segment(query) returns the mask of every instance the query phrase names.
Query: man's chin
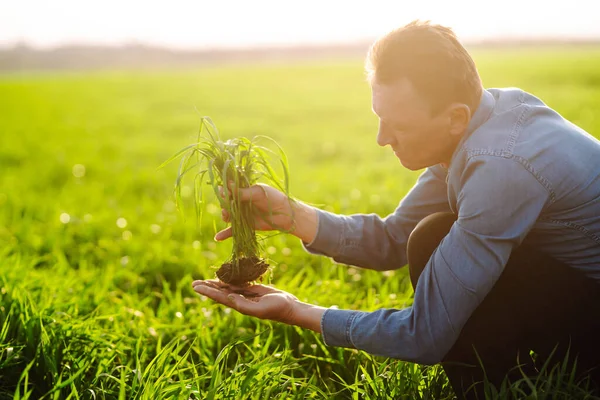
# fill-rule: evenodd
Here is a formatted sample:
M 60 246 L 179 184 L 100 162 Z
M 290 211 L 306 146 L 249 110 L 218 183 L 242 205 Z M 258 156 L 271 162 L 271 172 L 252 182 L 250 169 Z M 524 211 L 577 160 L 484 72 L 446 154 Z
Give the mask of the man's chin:
M 411 162 L 405 159 L 398 157 L 399 160 L 403 167 L 409 170 L 413 171 L 417 171 L 427 167 L 421 164 L 413 162 Z

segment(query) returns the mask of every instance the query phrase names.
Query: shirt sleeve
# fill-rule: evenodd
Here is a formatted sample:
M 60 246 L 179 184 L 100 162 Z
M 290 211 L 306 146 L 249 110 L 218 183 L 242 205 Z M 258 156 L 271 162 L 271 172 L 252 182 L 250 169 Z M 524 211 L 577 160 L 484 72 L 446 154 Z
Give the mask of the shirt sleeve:
M 373 354 L 426 364 L 439 363 L 455 342 L 466 321 L 494 285 L 504 268 L 513 249 L 522 242 L 550 198 L 549 193 L 533 174 L 516 159 L 487 156 L 478 156 L 470 159 L 461 177 L 461 186 L 457 197 L 458 219 L 433 254 L 420 277 L 416 289 L 412 307 L 404 309 L 383 309 L 371 312 L 329 309 L 324 313 L 321 322 L 323 338 L 327 345 L 357 348 Z
M 384 218 L 374 214 L 358 214 L 347 216 L 339 215 L 321 210 L 317 210 L 318 220 L 318 227 L 316 236 L 312 243 L 308 244 L 304 243 L 305 249 L 310 253 L 332 257 L 336 262 L 377 270 L 385 270 L 398 269 L 406 264 L 406 245 L 410 234 L 419 221 L 428 215 L 437 212 L 450 211 L 448 201 L 446 177 L 447 173 L 441 166 L 435 166 L 426 170 L 419 178 L 417 182 L 393 213 Z

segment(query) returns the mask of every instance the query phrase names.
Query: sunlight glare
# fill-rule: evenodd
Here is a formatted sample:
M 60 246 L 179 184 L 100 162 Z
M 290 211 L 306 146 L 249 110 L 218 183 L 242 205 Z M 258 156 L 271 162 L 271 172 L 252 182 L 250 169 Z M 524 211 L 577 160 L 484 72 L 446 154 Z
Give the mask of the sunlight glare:
M 95 3 L 81 2 L 74 0 L 57 0 L 53 2 L 24 0 L 17 2 L 7 2 L 0 14 L 0 46 L 21 41 L 42 47 L 49 47 L 67 43 L 114 44 L 142 43 L 179 48 L 235 47 L 267 45 L 284 45 L 304 43 L 335 43 L 371 39 L 414 19 L 429 20 L 452 27 L 460 38 L 467 39 L 513 36 L 542 36 L 565 37 L 600 36 L 600 26 L 597 22 L 596 14 L 587 0 L 575 0 L 553 4 L 540 0 L 521 1 L 506 0 L 492 8 L 474 0 L 459 0 L 451 2 L 440 0 L 418 1 L 401 1 L 379 0 L 349 2 L 338 0 L 325 1 L 307 0 L 301 3 L 291 3 L 272 0 L 258 0 L 251 2 L 236 0 L 201 2 L 189 0 L 174 0 L 170 2 L 145 2 L 141 0 L 121 1 L 111 0 Z

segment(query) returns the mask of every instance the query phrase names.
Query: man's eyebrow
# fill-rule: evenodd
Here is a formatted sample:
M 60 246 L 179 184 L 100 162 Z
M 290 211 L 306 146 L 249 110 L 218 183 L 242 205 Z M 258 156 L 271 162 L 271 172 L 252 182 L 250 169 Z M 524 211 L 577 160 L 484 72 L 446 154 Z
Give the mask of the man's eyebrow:
M 375 107 L 372 106 L 371 109 L 372 113 L 378 117 L 381 122 L 385 125 L 392 127 L 398 127 L 398 126 L 402 127 L 406 127 L 407 125 L 405 121 L 397 121 L 393 123 L 392 123 L 386 119 L 383 118 L 376 112 Z
M 407 125 L 408 124 L 404 121 L 395 121 L 393 122 L 380 118 L 380 120 L 383 124 L 388 126 L 391 127 L 396 128 L 400 127 L 401 128 L 405 128 Z

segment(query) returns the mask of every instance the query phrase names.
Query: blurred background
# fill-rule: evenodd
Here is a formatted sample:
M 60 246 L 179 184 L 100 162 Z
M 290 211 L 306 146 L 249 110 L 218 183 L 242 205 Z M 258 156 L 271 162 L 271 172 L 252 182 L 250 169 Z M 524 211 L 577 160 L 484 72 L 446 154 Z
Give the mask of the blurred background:
M 201 221 L 194 217 L 193 181 L 182 185 L 183 208 L 178 211 L 173 194 L 178 162 L 158 170 L 159 165 L 197 138 L 200 116 L 211 116 L 224 138 L 265 134 L 276 140 L 288 155 L 291 195 L 335 213 L 375 213 L 383 217 L 392 212 L 420 173 L 404 170 L 390 151 L 375 145 L 378 122 L 371 110 L 370 89 L 362 69 L 366 52 L 373 39 L 416 18 L 451 26 L 472 54 L 486 87 L 516 86 L 531 92 L 594 136 L 600 137 L 600 25 L 594 1 L 381 1 L 170 0 L 40 1 L 0 1 L 0 399 L 25 398 L 175 398 L 194 399 L 217 398 L 363 398 L 454 398 L 443 371 L 324 345 L 320 336 L 310 331 L 245 317 L 193 293 L 191 281 L 215 277 L 215 271 L 231 254 L 231 241 L 216 243 L 212 236 L 225 227 L 218 203 L 207 190 Z M 283 234 L 260 237 L 261 253 L 273 267 L 265 280 L 309 303 L 365 311 L 409 306 L 413 295 L 406 268 L 381 273 L 339 264 L 329 258 L 309 255 L 295 237 Z M 583 398 L 558 384 L 566 398 Z
M 139 67 L 190 65 L 210 62 L 340 56 L 361 56 L 373 38 L 414 19 L 425 19 L 452 27 L 465 43 L 536 42 L 592 41 L 600 38 L 600 29 L 594 2 L 578 0 L 551 3 L 541 0 L 508 0 L 490 5 L 475 0 L 439 1 L 393 1 L 375 0 L 350 2 L 341 0 L 292 2 L 272 0 L 243 1 L 233 0 L 210 1 L 176 0 L 168 2 L 133 0 L 124 1 L 112 0 L 97 2 L 70 0 L 45 1 L 24 0 L 1 3 L 0 8 L 0 69 L 23 69 L 88 68 L 132 66 Z

